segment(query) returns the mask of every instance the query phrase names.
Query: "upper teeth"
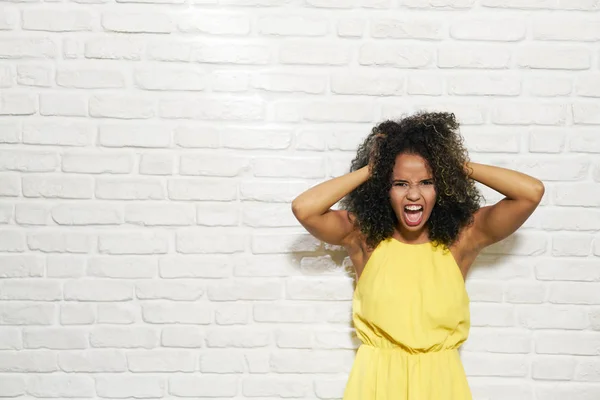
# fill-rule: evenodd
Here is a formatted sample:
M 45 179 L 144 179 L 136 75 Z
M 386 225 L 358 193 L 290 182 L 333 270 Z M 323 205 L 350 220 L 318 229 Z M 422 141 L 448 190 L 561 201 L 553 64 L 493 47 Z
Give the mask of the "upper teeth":
M 418 210 L 422 209 L 422 206 L 406 206 L 405 208 L 409 210 Z

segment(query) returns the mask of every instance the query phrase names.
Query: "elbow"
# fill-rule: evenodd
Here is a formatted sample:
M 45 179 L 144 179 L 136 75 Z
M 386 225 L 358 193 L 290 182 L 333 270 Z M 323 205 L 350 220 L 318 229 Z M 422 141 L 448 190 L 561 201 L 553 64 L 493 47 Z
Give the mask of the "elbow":
M 545 193 L 545 187 L 542 181 L 538 181 L 538 182 L 534 190 L 535 195 L 534 197 L 535 201 L 539 204 L 541 201 Z
M 295 200 L 293 202 L 292 200 L 291 209 L 293 214 L 296 218 L 299 222 L 300 221 L 304 218 L 302 208 L 300 204 Z

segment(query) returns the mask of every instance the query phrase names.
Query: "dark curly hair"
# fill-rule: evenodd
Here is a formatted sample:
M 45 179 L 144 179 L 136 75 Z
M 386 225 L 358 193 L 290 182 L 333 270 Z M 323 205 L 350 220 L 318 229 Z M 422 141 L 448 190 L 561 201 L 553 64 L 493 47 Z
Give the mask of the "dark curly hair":
M 448 247 L 455 242 L 462 227 L 472 223 L 474 212 L 480 208 L 480 202 L 483 198 L 475 186 L 475 182 L 467 176 L 463 166 L 469 158 L 458 130 L 459 125 L 453 113 L 420 111 L 410 116 L 407 116 L 395 121 L 387 120 L 377 125 L 358 148 L 356 157 L 352 160 L 350 171 L 354 171 L 365 166 L 370 162 L 372 174 L 369 179 L 341 200 L 340 206 L 354 215 L 354 224 L 365 235 L 367 245 L 373 249 L 384 239 L 391 237 L 398 222 L 397 216 L 392 208 L 389 194 L 392 182 L 392 174 L 396 157 L 400 153 L 418 154 L 428 162 L 433 174 L 436 193 L 436 201 L 430 217 L 426 223 L 430 240 L 435 246 L 442 244 Z

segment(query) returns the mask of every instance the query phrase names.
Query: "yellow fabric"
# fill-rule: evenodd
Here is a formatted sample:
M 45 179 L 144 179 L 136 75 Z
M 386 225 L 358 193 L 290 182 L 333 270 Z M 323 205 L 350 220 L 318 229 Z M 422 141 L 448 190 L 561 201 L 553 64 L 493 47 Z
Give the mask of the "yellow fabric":
M 359 279 L 354 293 L 352 305 L 354 326 L 361 341 L 344 392 L 343 400 L 473 400 L 458 351 L 461 344 L 467 339 L 470 327 L 470 301 L 461 272 L 450 251 L 444 245 L 434 246 L 431 242 L 413 245 L 390 238 L 381 242 L 373 252 Z

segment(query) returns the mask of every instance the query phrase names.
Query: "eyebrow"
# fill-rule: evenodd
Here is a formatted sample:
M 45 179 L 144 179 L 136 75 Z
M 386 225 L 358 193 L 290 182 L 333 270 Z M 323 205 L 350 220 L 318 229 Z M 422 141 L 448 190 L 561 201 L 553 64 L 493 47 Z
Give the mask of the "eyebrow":
M 408 182 L 407 180 L 399 179 L 393 179 L 393 182 Z M 427 178 L 420 181 L 420 182 L 432 180 L 435 178 Z

